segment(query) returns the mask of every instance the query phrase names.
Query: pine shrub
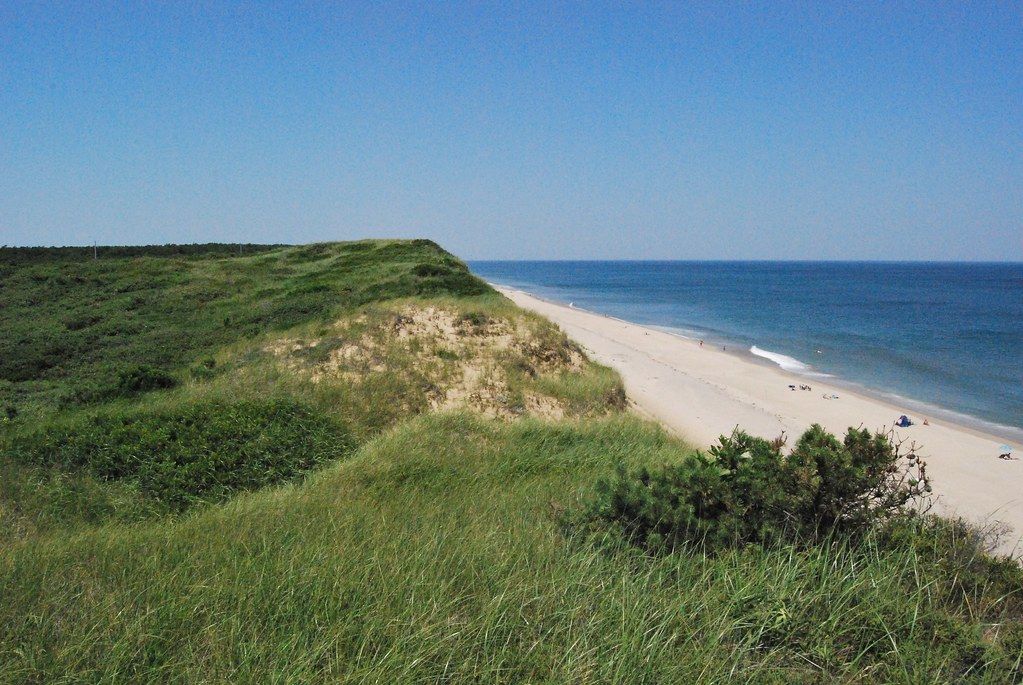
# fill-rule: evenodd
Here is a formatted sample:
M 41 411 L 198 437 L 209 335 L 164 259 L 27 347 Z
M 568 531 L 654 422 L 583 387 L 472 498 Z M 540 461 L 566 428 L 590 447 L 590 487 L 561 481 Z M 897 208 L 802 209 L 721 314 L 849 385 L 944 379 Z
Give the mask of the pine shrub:
M 614 475 L 598 482 L 594 496 L 575 517 L 574 523 L 592 531 L 617 530 L 630 542 L 654 552 L 694 543 L 711 550 L 744 544 L 783 541 L 810 542 L 834 533 L 860 535 L 893 518 L 913 516 L 930 491 L 925 464 L 911 451 L 905 455 L 888 436 L 850 428 L 842 442 L 816 424 L 804 433 L 790 454 L 783 454 L 783 440 L 767 441 L 738 430 L 708 451 L 674 464 L 630 471 L 619 465 Z

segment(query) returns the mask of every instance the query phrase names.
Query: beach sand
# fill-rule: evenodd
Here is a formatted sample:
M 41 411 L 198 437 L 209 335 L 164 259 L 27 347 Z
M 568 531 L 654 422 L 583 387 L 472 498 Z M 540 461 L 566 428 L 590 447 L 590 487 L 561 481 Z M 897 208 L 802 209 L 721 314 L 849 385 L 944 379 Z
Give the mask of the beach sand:
M 494 286 L 518 305 L 552 319 L 595 360 L 619 371 L 634 406 L 699 448 L 705 448 L 737 426 L 762 437 L 773 438 L 786 433 L 790 447 L 806 428 L 816 422 L 840 436 L 851 426 L 887 431 L 902 413 L 911 416 L 917 425 L 895 429 L 896 438 L 916 445 L 918 453 L 926 460 L 935 494 L 935 511 L 945 515 L 957 515 L 982 526 L 1010 527 L 997 546 L 1000 552 L 1018 555 L 1023 547 L 1023 445 L 928 416 L 930 425 L 921 425 L 923 417 L 908 409 L 834 385 L 728 353 L 716 347 L 632 323 L 539 299 L 524 292 Z M 1014 461 L 998 459 L 1005 444 L 1013 446 Z M 799 390 L 799 386 L 810 384 L 812 391 Z

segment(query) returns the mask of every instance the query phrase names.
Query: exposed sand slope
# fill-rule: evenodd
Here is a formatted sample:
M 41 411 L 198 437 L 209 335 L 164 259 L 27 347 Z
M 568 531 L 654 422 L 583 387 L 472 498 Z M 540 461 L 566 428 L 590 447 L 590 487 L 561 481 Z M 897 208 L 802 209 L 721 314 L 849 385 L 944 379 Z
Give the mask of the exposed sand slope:
M 270 339 L 261 349 L 292 380 L 310 383 L 326 393 L 368 398 L 392 395 L 390 403 L 401 414 L 411 415 L 425 411 L 469 410 L 494 418 L 511 420 L 523 416 L 552 420 L 619 411 L 625 406 L 625 394 L 616 378 L 587 361 L 576 345 L 551 321 L 506 306 L 490 311 L 481 308 L 464 311 L 455 306 L 392 303 L 363 309 L 357 316 L 345 316 L 330 324 Z M 582 383 L 585 390 L 572 392 L 571 383 Z M 608 384 L 598 383 L 598 377 L 608 379 Z
M 864 426 L 873 430 L 888 429 L 899 415 L 905 413 L 919 419 L 919 414 L 897 406 L 749 360 L 663 332 L 538 299 L 520 291 L 497 288 L 520 306 L 539 313 L 560 325 L 568 335 L 582 345 L 594 360 L 612 367 L 621 374 L 629 397 L 645 412 L 698 445 L 709 445 L 738 425 L 750 433 L 773 439 L 785 431 L 791 442 L 814 421 L 839 435 L 850 426 Z M 932 418 L 929 424 L 896 429 L 896 437 L 916 444 L 926 460 L 937 498 L 937 509 L 943 513 L 955 513 L 980 524 L 1002 523 L 1012 527 L 999 548 L 1012 553 L 1023 537 L 1023 460 L 1008 461 L 997 459 L 1005 440 Z M 788 386 L 810 383 L 813 392 L 790 390 Z M 1014 456 L 1023 457 L 1023 447 L 1015 443 Z M 839 399 L 824 399 L 824 395 L 838 394 Z

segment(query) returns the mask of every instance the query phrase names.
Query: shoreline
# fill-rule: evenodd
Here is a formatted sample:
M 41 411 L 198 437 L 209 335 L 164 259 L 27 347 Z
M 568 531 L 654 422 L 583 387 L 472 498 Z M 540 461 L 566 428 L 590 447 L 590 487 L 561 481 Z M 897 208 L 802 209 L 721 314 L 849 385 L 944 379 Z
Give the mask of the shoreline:
M 995 422 L 952 409 L 901 395 L 897 392 L 879 389 L 834 374 L 821 371 L 812 365 L 784 354 L 758 348 L 762 352 L 783 357 L 805 367 L 803 371 L 786 368 L 766 355 L 754 353 L 742 343 L 711 333 L 702 339 L 709 342 L 712 350 L 764 367 L 794 376 L 809 384 L 829 385 L 865 399 L 883 403 L 905 415 L 916 414 L 919 421 L 924 418 L 971 432 L 980 437 L 996 438 L 1014 448 L 1014 455 L 1023 459 L 1023 428 Z M 507 296 L 507 291 L 519 292 L 542 302 L 622 323 L 641 327 L 669 335 L 688 343 L 699 344 L 699 332 L 668 326 L 638 323 L 526 291 L 519 287 L 487 281 L 489 285 Z M 717 350 L 718 345 L 725 346 L 732 345 L 726 350 Z
M 1000 540 L 999 552 L 1016 553 L 1023 545 L 1023 445 L 1021 441 L 975 428 L 936 414 L 918 412 L 911 401 L 884 397 L 847 386 L 840 379 L 815 377 L 787 370 L 766 359 L 759 359 L 745 350 L 729 352 L 677 334 L 541 298 L 521 290 L 491 283 L 494 288 L 520 306 L 538 313 L 555 322 L 595 360 L 619 371 L 630 399 L 644 413 L 703 450 L 738 425 L 749 433 L 771 439 L 783 434 L 794 440 L 813 422 L 841 436 L 851 426 L 862 426 L 872 430 L 893 430 L 896 439 L 915 445 L 927 461 L 934 488 L 936 510 L 946 515 L 959 515 L 980 526 L 1011 526 L 1011 534 Z M 908 428 L 894 428 L 892 424 L 903 413 L 918 422 Z M 1011 445 L 1014 461 L 998 459 L 1004 444 Z M 812 391 L 799 390 L 800 384 L 812 386 Z M 931 425 L 919 424 L 925 414 Z
M 848 393 L 886 404 L 907 414 L 917 414 L 918 418 L 948 424 L 983 437 L 997 438 L 1019 450 L 1023 450 L 1023 428 L 998 423 L 944 407 L 901 395 L 896 392 L 878 389 L 837 375 L 820 371 L 811 365 L 783 355 L 805 367 L 805 371 L 786 368 L 768 357 L 754 353 L 740 346 L 723 352 L 724 353 L 804 379 L 806 383 L 825 384 L 844 389 Z M 639 324 L 634 324 L 661 331 L 687 341 L 695 341 L 692 337 L 673 332 L 670 328 Z M 572 307 L 598 316 L 607 316 L 595 311 Z M 555 301 L 538 298 L 556 304 L 560 304 Z M 776 354 L 768 350 L 761 351 Z

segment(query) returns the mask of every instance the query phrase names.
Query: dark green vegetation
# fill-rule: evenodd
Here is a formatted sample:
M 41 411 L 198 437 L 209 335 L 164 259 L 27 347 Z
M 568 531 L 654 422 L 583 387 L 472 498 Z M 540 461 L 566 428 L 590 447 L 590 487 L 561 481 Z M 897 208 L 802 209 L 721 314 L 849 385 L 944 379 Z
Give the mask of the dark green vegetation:
M 269 250 L 266 246 L 244 246 L 241 257 L 228 257 L 235 246 L 197 246 L 189 251 L 171 246 L 147 248 L 102 248 L 103 259 L 91 260 L 91 248 L 0 250 L 0 404 L 8 414 L 31 413 L 101 402 L 176 383 L 193 363 L 228 344 L 265 332 L 283 330 L 308 321 L 328 319 L 367 303 L 399 297 L 449 295 L 472 296 L 490 291 L 462 263 L 430 241 L 361 241 Z
M 394 373 L 372 388 L 335 385 L 310 390 L 269 374 L 260 345 L 294 329 L 353 315 L 368 303 L 419 296 L 457 296 L 484 307 L 498 296 L 466 270 L 465 265 L 430 241 L 364 241 L 291 247 L 219 245 L 100 248 L 94 260 L 91 248 L 2 249 L 0 292 L 0 477 L 0 540 L 30 538 L 34 533 L 112 520 L 129 521 L 184 509 L 193 504 L 224 500 L 234 492 L 291 480 L 326 460 L 344 457 L 361 440 L 395 421 L 402 409 L 380 410 L 397 395 L 416 396 Z
M 54 423 L 38 430 L 17 433 L 11 441 L 9 455 L 17 462 L 69 470 L 82 470 L 100 480 L 124 480 L 136 483 L 141 492 L 178 511 L 201 501 L 224 499 L 236 490 L 256 488 L 291 479 L 328 460 L 346 456 L 353 443 L 349 433 L 337 420 L 291 399 L 191 402 L 157 410 L 111 411 L 76 417 L 73 421 Z
M 598 482 L 597 495 L 580 516 L 582 528 L 615 529 L 631 542 L 653 552 L 669 551 L 692 543 L 710 551 L 752 543 L 787 542 L 809 544 L 828 537 L 843 535 L 859 538 L 892 521 L 915 515 L 930 487 L 924 462 L 911 452 L 904 454 L 883 435 L 872 435 L 868 430 L 850 428 L 842 443 L 816 424 L 806 431 L 790 454 L 783 454 L 781 441 L 772 442 L 737 431 L 704 454 L 653 469 L 643 468 L 631 474 L 620 464 L 615 477 Z
M 976 531 L 948 521 L 892 516 L 885 500 L 856 497 L 880 489 L 899 500 L 913 484 L 894 480 L 889 453 L 871 436 L 852 434 L 842 444 L 818 431 L 793 448 L 801 456 L 786 465 L 777 447 L 740 435 L 703 458 L 656 426 L 621 413 L 621 386 L 612 372 L 577 360 L 577 353 L 550 325 L 518 312 L 432 243 L 391 241 L 276 248 L 236 256 L 237 246 L 113 256 L 92 263 L 76 251 L 11 256 L 3 265 L 3 345 L 11 334 L 44 341 L 65 316 L 33 291 L 32 273 L 65 278 L 64 309 L 105 311 L 101 325 L 119 333 L 22 380 L 6 377 L 0 470 L 0 682 L 368 682 L 373 683 L 1018 682 L 1023 679 L 1023 579 L 1018 565 L 986 556 Z M 639 474 L 662 489 L 642 507 L 645 534 L 630 538 L 631 508 L 589 519 L 588 536 L 564 528 L 570 512 L 589 511 L 617 488 L 633 493 Z M 164 280 L 148 294 L 157 312 L 116 314 L 124 295 L 110 285 L 142 270 Z M 461 411 L 432 413 L 445 383 L 475 398 L 467 406 L 504 417 L 497 420 Z M 727 534 L 711 536 L 685 525 L 663 530 L 650 505 Z M 565 419 L 537 421 L 526 410 L 556 402 Z M 808 529 L 781 524 L 778 507 L 795 507 Z M 195 291 L 219 292 L 203 306 Z M 854 532 L 834 523 L 859 520 Z

